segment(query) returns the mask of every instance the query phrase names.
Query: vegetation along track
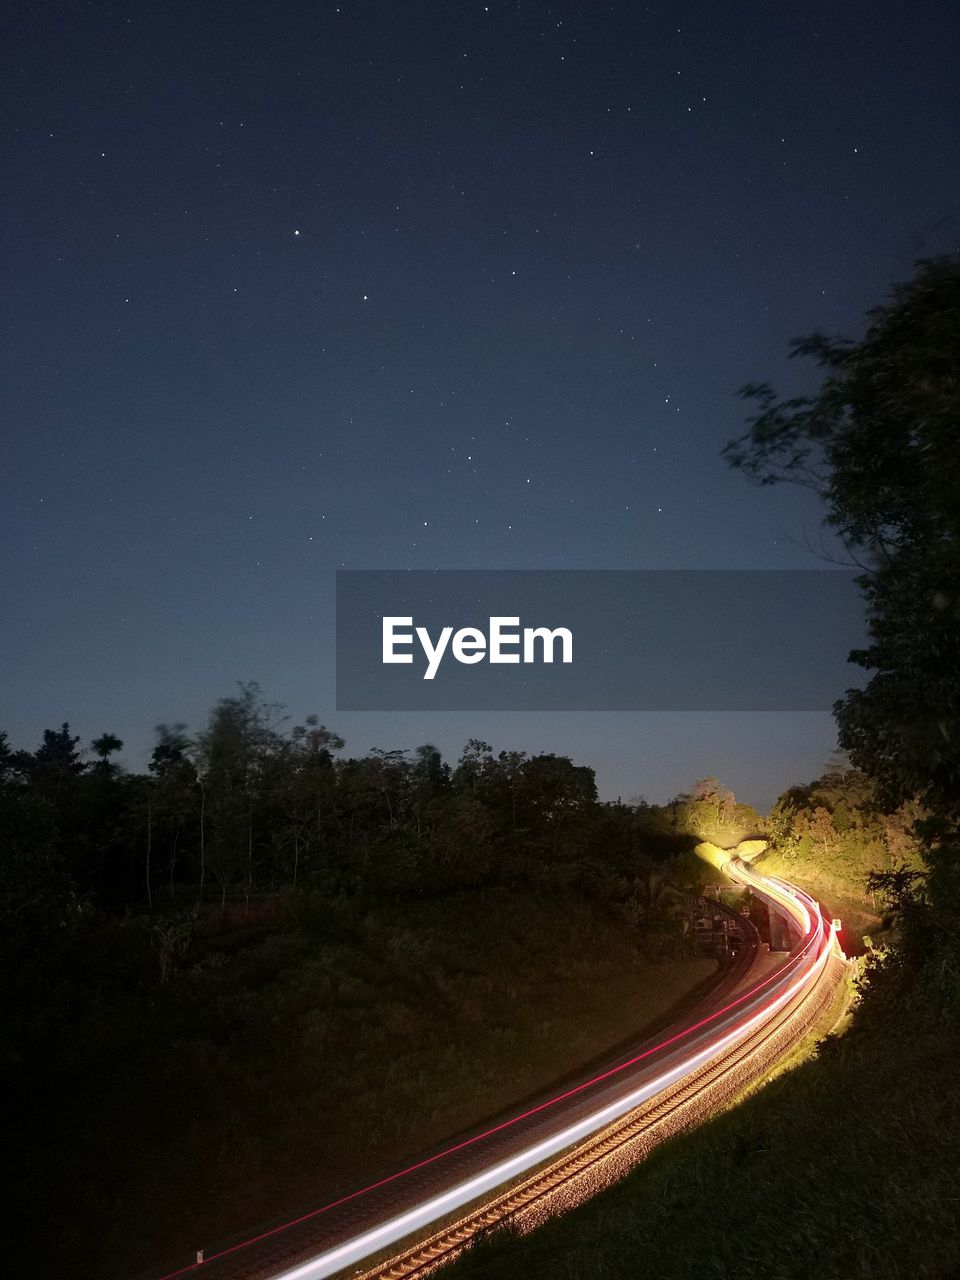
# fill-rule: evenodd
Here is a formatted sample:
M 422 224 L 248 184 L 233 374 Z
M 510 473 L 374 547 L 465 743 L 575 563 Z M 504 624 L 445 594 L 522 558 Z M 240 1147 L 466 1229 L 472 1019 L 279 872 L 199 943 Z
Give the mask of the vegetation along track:
M 791 963 L 818 953 L 820 958 L 807 969 L 811 980 L 792 983 L 790 999 L 771 1006 L 771 1016 L 753 1015 L 748 1033 L 639 1107 L 606 1126 L 535 1173 L 438 1232 L 366 1272 L 363 1280 L 402 1280 L 409 1276 L 423 1275 L 455 1257 L 467 1245 L 489 1231 L 509 1224 L 524 1233 L 548 1217 L 581 1203 L 637 1165 L 655 1145 L 683 1129 L 690 1128 L 732 1101 L 747 1085 L 763 1076 L 816 1025 L 833 999 L 846 967 L 832 930 L 823 919 L 817 903 L 782 880 L 758 876 L 747 863 L 736 857 L 723 863 L 723 870 L 789 916 L 800 929 L 802 941 L 792 954 Z M 822 941 L 818 948 L 813 941 L 819 933 Z
M 206 1260 L 166 1274 L 166 1280 L 202 1272 L 210 1280 L 317 1280 L 323 1277 L 357 1275 L 358 1265 L 366 1268 L 366 1280 L 394 1280 L 431 1271 L 490 1228 L 510 1222 L 522 1231 L 594 1194 L 639 1162 L 656 1143 L 716 1112 L 763 1075 L 811 1029 L 831 1001 L 845 966 L 833 930 L 812 898 L 782 881 L 758 875 L 741 859 L 724 855 L 723 870 L 791 920 L 799 941 L 784 961 L 763 977 L 758 948 L 732 968 L 749 970 L 733 990 L 722 980 L 704 1009 L 693 1012 L 651 1045 L 516 1116 L 345 1199 L 220 1250 Z
M 761 1077 L 815 1025 L 833 999 L 847 963 L 838 955 L 832 957 L 820 982 L 811 990 L 805 990 L 785 1010 L 722 1056 L 624 1119 L 615 1123 L 516 1186 L 390 1260 L 365 1272 L 360 1280 L 405 1280 L 426 1274 L 456 1257 L 464 1248 L 493 1230 L 509 1225 L 524 1234 L 548 1218 L 577 1206 L 620 1178 L 664 1140 L 699 1123 L 732 1101 L 747 1085 Z

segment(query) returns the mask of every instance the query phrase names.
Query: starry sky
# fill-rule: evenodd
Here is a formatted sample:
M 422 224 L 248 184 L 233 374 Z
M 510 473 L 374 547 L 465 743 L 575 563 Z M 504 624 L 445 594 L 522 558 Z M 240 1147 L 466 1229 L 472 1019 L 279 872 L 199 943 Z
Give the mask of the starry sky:
M 752 488 L 717 456 L 744 424 L 738 386 L 765 377 L 792 391 L 813 388 L 816 374 L 786 360 L 789 339 L 816 328 L 858 335 L 864 312 L 922 256 L 955 249 L 960 231 L 957 140 L 960 13 L 954 3 L 632 3 L 438 0 L 248 4 L 171 2 L 20 5 L 2 38 L 3 129 L 3 555 L 0 724 L 24 747 L 65 718 L 87 739 L 108 729 L 125 739 L 127 766 L 143 768 L 158 720 L 201 724 L 213 700 L 254 679 L 296 719 L 315 711 L 357 752 L 434 742 L 453 757 L 470 735 L 502 748 L 562 751 L 596 767 L 602 797 L 666 799 L 705 774 L 718 774 L 744 799 L 766 806 L 784 786 L 816 776 L 836 741 L 829 714 L 338 714 L 334 708 L 334 573 L 337 568 L 812 568 L 820 541 L 818 505 L 802 490 Z

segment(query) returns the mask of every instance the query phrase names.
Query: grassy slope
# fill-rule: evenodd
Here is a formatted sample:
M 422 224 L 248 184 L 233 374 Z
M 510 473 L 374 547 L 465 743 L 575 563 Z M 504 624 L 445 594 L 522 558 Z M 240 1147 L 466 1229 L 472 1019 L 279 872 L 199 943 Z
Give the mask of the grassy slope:
M 625 925 L 580 899 L 521 896 L 497 890 L 420 903 L 381 904 L 366 912 L 328 912 L 305 933 L 272 940 L 219 967 L 215 961 L 157 991 L 151 1007 L 110 1014 L 96 1031 L 99 1052 L 61 1080 L 53 1069 L 42 1114 L 31 1123 L 23 1170 L 26 1195 L 36 1196 L 47 1227 L 39 1276 L 122 1277 L 307 1203 L 350 1189 L 380 1168 L 443 1139 L 552 1081 L 656 1017 L 715 969 L 715 961 L 701 960 L 654 968 L 642 962 Z
M 662 1147 L 627 1179 L 586 1205 L 523 1240 L 489 1240 L 442 1274 L 453 1280 L 573 1280 L 744 1276 L 776 1280 L 913 1280 L 960 1275 L 960 1236 L 957 1231 L 957 1205 L 960 1198 L 960 1098 L 951 1086 L 960 1050 L 960 1029 L 921 1004 L 864 1021 L 856 1016 L 852 1030 L 792 1072 L 786 1073 L 718 1119 Z
M 756 868 L 762 873 L 783 877 L 808 892 L 821 903 L 825 914 L 842 919 L 841 941 L 847 954 L 853 955 L 862 953 L 864 935 L 877 939 L 885 930 L 885 923 L 880 911 L 866 890 L 865 876 L 838 873 L 812 861 L 785 856 L 776 849 L 770 849 L 756 859 Z

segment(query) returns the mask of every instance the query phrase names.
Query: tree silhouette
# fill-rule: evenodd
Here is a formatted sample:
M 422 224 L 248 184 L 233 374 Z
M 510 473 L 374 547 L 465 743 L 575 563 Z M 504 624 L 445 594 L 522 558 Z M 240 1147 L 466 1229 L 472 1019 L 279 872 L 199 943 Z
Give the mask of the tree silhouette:
M 815 395 L 780 400 L 768 384 L 751 384 L 741 393 L 758 404 L 747 434 L 725 447 L 726 460 L 760 483 L 794 482 L 814 487 L 826 503 L 826 521 L 865 572 L 860 581 L 867 605 L 871 644 L 850 657 L 873 674 L 866 689 L 851 691 L 836 707 L 841 743 L 855 764 L 876 779 L 888 804 L 895 805 L 918 795 L 955 822 L 960 822 L 960 451 L 956 448 L 960 401 L 960 258 L 921 262 L 913 280 L 894 289 L 889 304 L 871 311 L 866 335 L 860 343 L 814 335 L 794 342 L 793 355 L 812 358 L 827 374 Z
M 91 747 L 99 758 L 95 767 L 101 774 L 110 775 L 116 767 L 110 764 L 109 757 L 123 748 L 123 741 L 111 733 L 105 733 L 91 742 Z

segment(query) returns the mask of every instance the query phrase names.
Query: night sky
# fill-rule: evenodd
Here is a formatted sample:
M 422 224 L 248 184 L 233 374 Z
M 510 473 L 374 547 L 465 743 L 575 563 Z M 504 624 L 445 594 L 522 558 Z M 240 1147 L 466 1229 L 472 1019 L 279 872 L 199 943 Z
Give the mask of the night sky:
M 434 742 L 453 756 L 471 735 L 503 748 L 562 751 L 596 767 L 602 796 L 667 798 L 704 774 L 717 774 L 743 798 L 766 806 L 783 787 L 818 774 L 836 740 L 830 715 L 337 714 L 334 708 L 333 596 L 335 568 L 812 568 L 820 515 L 801 490 L 752 488 L 718 459 L 724 442 L 744 429 L 736 387 L 758 378 L 810 390 L 817 375 L 785 360 L 790 338 L 816 328 L 859 335 L 863 313 L 921 257 L 957 248 L 960 10 L 952 3 L 641 3 L 344 2 L 23 5 L 3 37 L 3 551 L 2 726 L 23 747 L 66 718 L 86 740 L 108 729 L 125 739 L 127 767 L 143 768 L 158 720 L 201 724 L 213 700 L 254 679 L 296 719 L 315 711 L 357 752 Z

